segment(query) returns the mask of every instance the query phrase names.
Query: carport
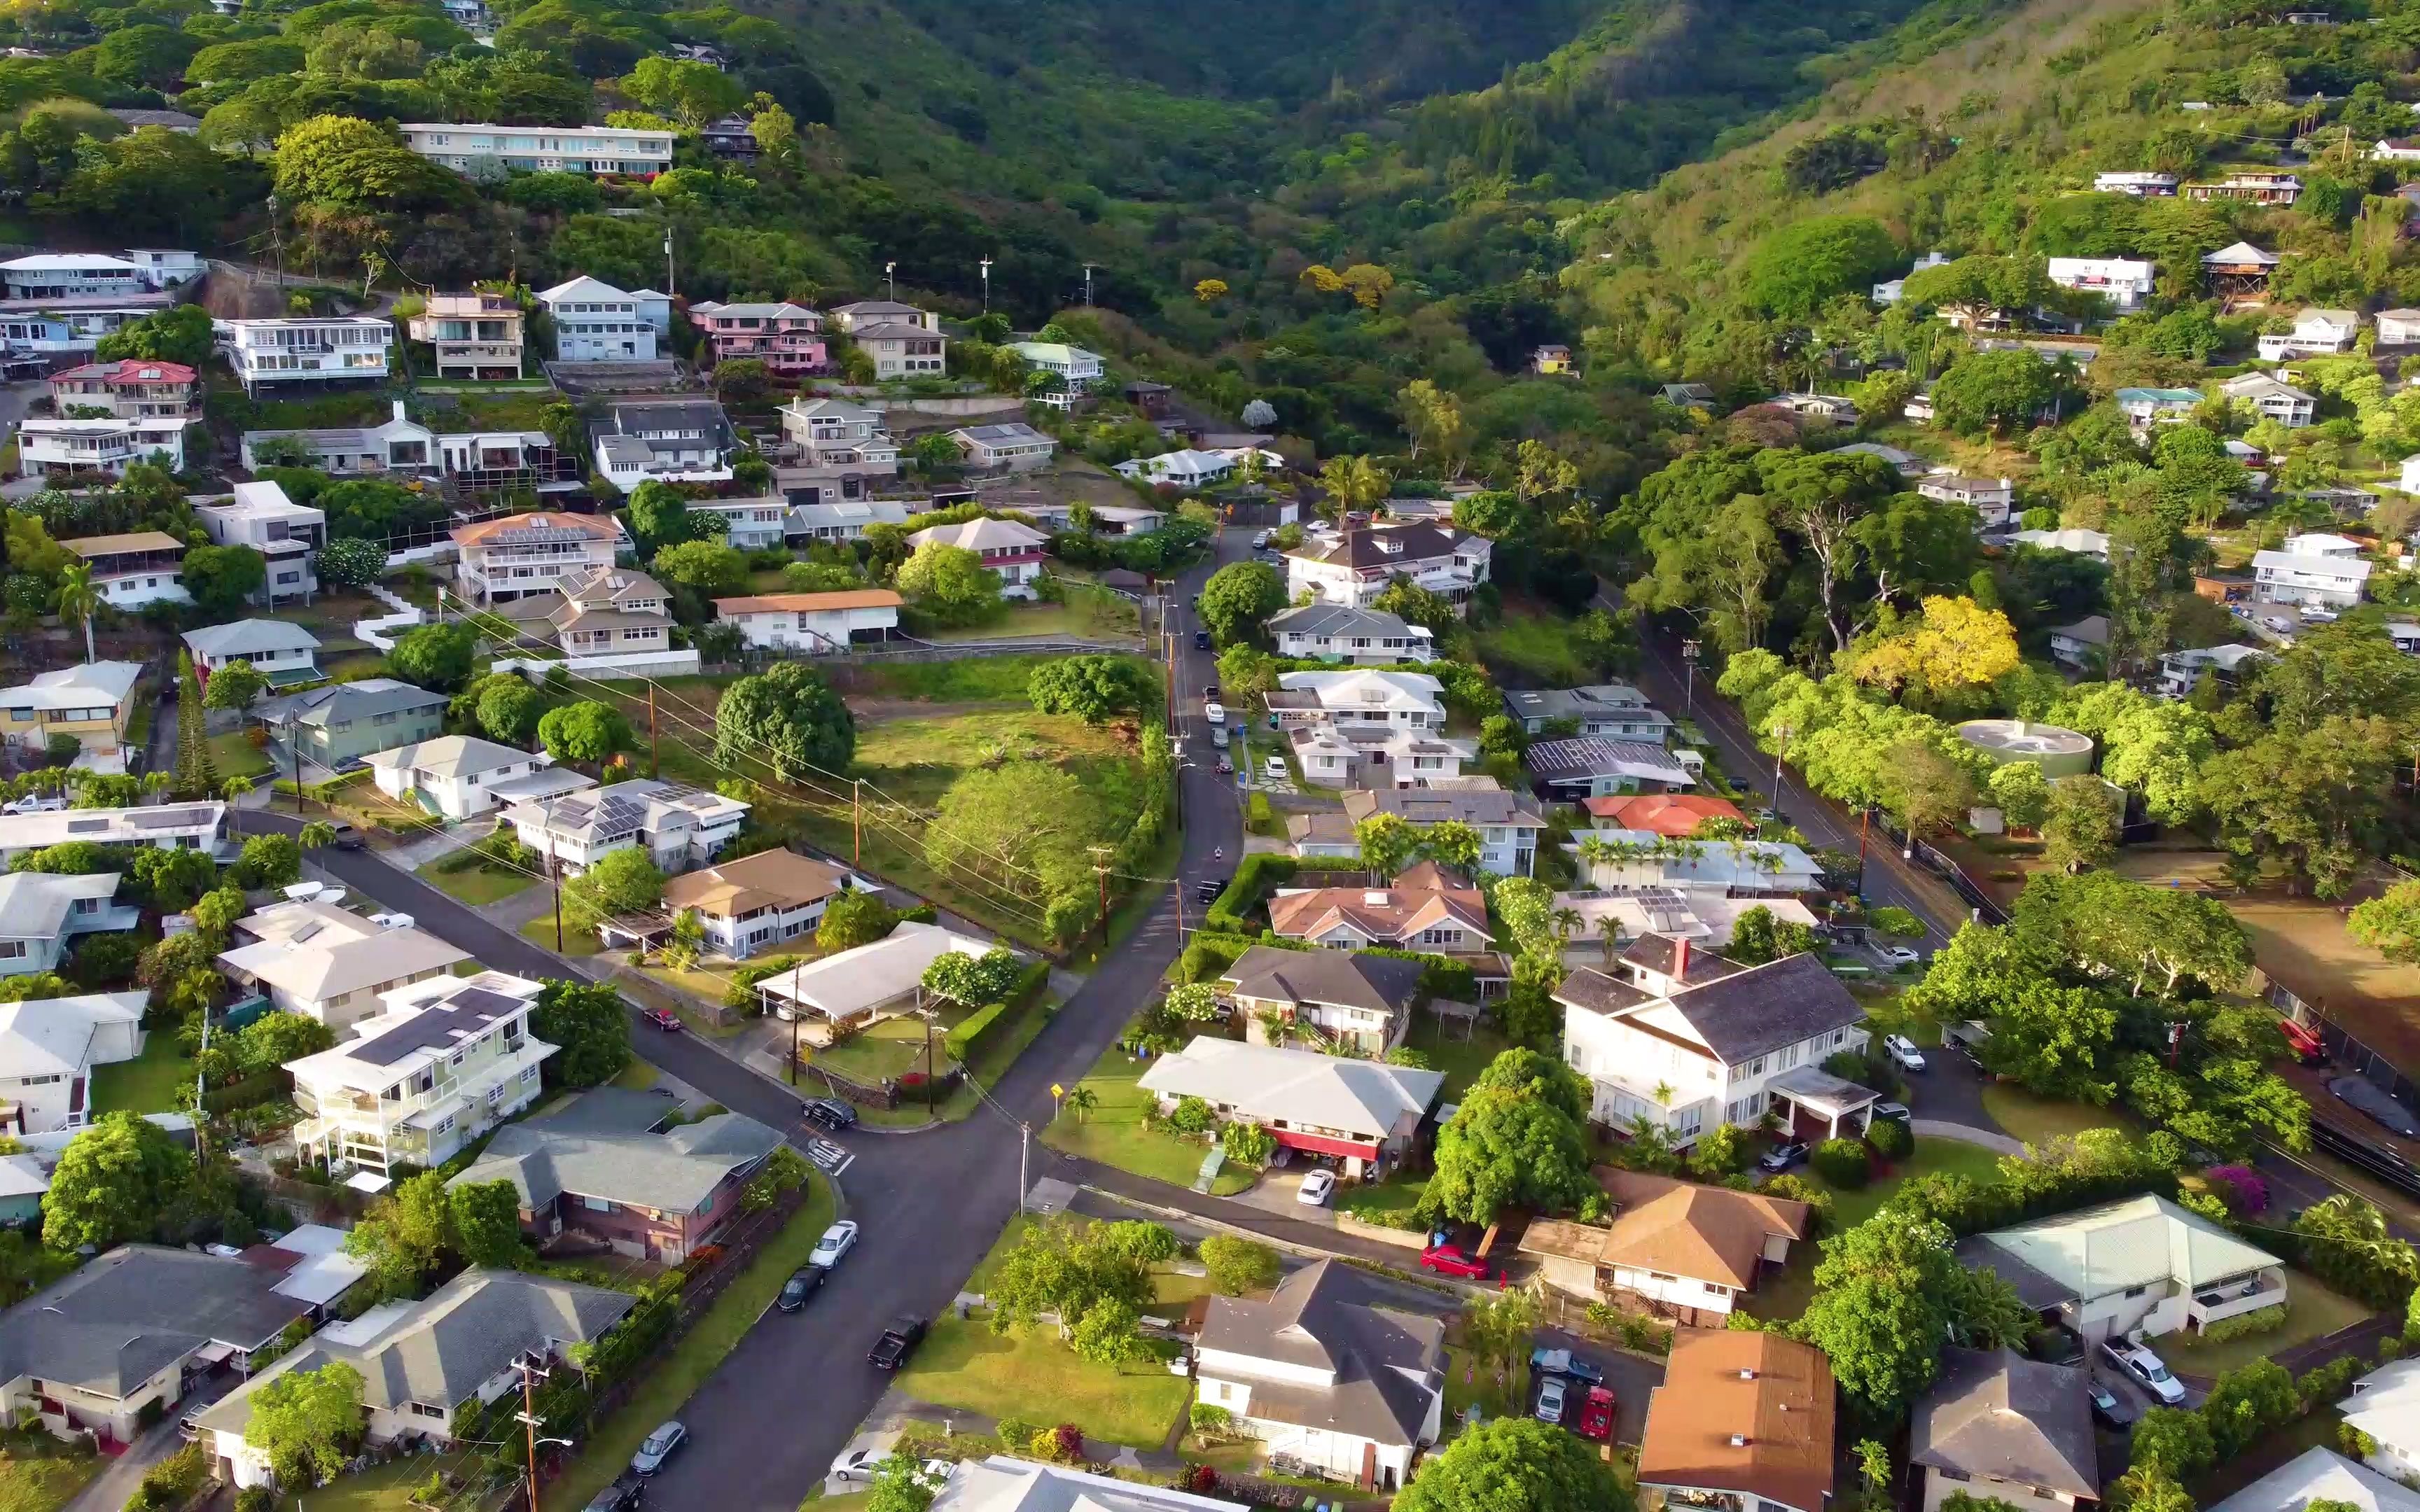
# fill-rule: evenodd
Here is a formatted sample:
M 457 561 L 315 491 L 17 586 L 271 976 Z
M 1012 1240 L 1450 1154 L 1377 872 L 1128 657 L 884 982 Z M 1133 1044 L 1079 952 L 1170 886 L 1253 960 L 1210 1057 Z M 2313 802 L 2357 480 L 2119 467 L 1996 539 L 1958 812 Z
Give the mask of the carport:
M 1813 1067 L 1798 1067 L 1773 1078 L 1766 1088 L 1772 1097 L 1789 1104 L 1788 1126 L 1792 1136 L 1812 1139 L 1862 1135 L 1870 1119 L 1872 1105 L 1881 1098 L 1877 1091 Z

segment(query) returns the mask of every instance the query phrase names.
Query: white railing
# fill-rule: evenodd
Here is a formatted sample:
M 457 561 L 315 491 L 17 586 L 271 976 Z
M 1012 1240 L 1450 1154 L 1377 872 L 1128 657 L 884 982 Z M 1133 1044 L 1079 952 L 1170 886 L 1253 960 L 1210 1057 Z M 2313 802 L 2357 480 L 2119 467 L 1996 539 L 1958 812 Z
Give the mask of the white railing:
M 597 656 L 496 658 L 491 669 L 496 672 L 514 671 L 543 678 L 551 668 L 562 667 L 569 673 L 602 679 L 662 676 L 696 675 L 703 669 L 700 656 L 693 648 L 675 651 L 614 654 Z

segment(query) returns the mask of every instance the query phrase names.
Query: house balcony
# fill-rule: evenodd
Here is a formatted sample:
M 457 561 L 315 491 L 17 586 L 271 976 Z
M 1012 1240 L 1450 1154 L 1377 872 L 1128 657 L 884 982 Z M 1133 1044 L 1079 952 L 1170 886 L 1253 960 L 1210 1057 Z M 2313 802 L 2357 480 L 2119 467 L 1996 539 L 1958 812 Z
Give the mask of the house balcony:
M 141 911 L 136 907 L 114 903 L 91 912 L 72 911 L 65 921 L 62 933 L 70 934 L 131 931 L 140 924 Z
M 2186 1304 L 2187 1323 L 2196 1331 L 2208 1328 L 2211 1323 L 2286 1304 L 2288 1295 L 2281 1267 L 2271 1267 L 2248 1277 L 2241 1277 L 2195 1291 Z
M 520 343 L 481 342 L 440 342 L 435 344 L 437 360 L 442 364 L 474 363 L 487 365 L 519 364 L 524 348 Z
M 1753 1512 L 1756 1499 L 1736 1492 L 1661 1486 L 1641 1486 L 1638 1490 L 1637 1512 Z

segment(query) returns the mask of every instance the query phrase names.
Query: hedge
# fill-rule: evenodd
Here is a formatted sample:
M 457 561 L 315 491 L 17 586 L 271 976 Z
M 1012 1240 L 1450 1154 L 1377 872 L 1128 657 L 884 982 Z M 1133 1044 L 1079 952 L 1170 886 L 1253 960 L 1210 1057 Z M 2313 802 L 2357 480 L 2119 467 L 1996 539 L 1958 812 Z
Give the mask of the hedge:
M 721 1001 L 724 1008 L 737 1011 L 753 1011 L 759 1005 L 755 987 L 759 982 L 790 969 L 805 958 L 798 955 L 777 955 L 742 965 L 732 972 Z
M 269 1102 L 285 1099 L 288 1094 L 292 1080 L 284 1069 L 274 1067 L 252 1073 L 205 1092 L 201 1099 L 202 1105 L 209 1113 L 222 1114 Z
M 1176 978 L 1180 984 L 1191 984 L 1218 980 L 1255 941 L 1245 936 L 1205 933 L 1197 933 L 1179 957 L 1175 966 Z
M 1205 929 L 1249 935 L 1261 928 L 1245 917 L 1264 903 L 1279 887 L 1311 872 L 1322 874 L 1317 880 L 1334 885 L 1327 872 L 1358 877 L 1364 871 L 1357 863 L 1333 858 L 1307 861 L 1279 853 L 1260 852 L 1244 856 L 1227 888 L 1211 903 L 1204 917 Z
M 1050 967 L 1047 962 L 1035 962 L 1025 968 L 1004 1000 L 980 1009 L 950 1031 L 944 1041 L 951 1058 L 961 1066 L 970 1065 L 996 1041 L 1006 1036 L 1020 1020 L 1022 1011 L 1040 999 L 1047 984 Z

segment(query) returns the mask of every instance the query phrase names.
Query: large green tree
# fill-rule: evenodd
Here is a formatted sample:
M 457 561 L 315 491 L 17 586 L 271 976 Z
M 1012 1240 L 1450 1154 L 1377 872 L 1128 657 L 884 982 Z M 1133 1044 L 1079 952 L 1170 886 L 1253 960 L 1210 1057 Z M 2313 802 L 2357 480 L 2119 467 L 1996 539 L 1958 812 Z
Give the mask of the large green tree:
M 1621 1491 L 1614 1473 L 1581 1438 L 1525 1414 L 1486 1421 L 1456 1436 L 1441 1454 L 1433 1455 L 1408 1487 L 1395 1497 L 1396 1512 L 1601 1512 L 1621 1503 Z
M 783 781 L 835 779 L 847 771 L 853 759 L 856 731 L 848 707 L 819 672 L 800 662 L 780 662 L 763 673 L 741 678 L 725 690 L 716 709 L 716 764 L 727 771 L 769 770 Z
M 1082 655 L 1051 660 L 1034 669 L 1029 680 L 1029 695 L 1037 710 L 1046 714 L 1077 716 L 1095 727 L 1120 716 L 1137 715 L 1156 704 L 1159 689 L 1142 664 L 1128 656 Z
M 357 1448 L 367 1427 L 361 1372 L 343 1361 L 333 1360 L 315 1368 L 288 1370 L 264 1382 L 252 1395 L 244 1433 L 246 1444 L 262 1452 L 279 1484 L 306 1489 L 334 1480 Z
M 153 1238 L 165 1214 L 180 1205 L 193 1185 L 193 1157 L 163 1130 L 131 1111 L 109 1112 L 66 1145 L 42 1202 L 44 1243 L 54 1248 L 71 1251 L 88 1246 L 102 1251 L 121 1242 Z
M 548 1083 L 574 1088 L 598 1087 L 621 1072 L 632 1060 L 627 1012 L 617 992 L 609 984 L 559 980 L 547 980 L 531 1013 L 531 1033 L 560 1049 L 544 1062 Z
M 922 544 L 897 570 L 896 589 L 924 612 L 942 624 L 970 624 L 1000 602 L 1000 575 L 985 565 L 977 552 L 938 541 Z
M 1267 619 L 1286 607 L 1288 600 L 1284 579 L 1273 567 L 1258 562 L 1234 562 L 1217 570 L 1204 584 L 1196 609 L 1202 622 L 1220 645 L 1259 639 Z
M 1934 1377 L 1943 1349 L 1950 1337 L 1960 1266 L 1951 1252 L 1951 1234 L 1944 1225 L 1887 1206 L 1874 1217 L 1825 1242 L 1814 1273 L 1815 1294 L 1792 1332 L 1823 1350 L 1851 1411 L 1860 1424 L 1877 1429 L 1894 1426 Z
M 388 667 L 399 677 L 431 691 L 450 693 L 460 688 L 470 678 L 479 637 L 470 626 L 458 621 L 440 625 L 423 625 L 402 632 L 388 656 Z
M 1586 1134 L 1555 1094 L 1542 1087 L 1473 1087 L 1451 1119 L 1438 1130 L 1434 1172 L 1420 1201 L 1423 1211 L 1478 1225 L 1493 1224 L 1502 1209 L 1514 1206 L 1548 1213 L 1571 1211 L 1597 1195 Z

